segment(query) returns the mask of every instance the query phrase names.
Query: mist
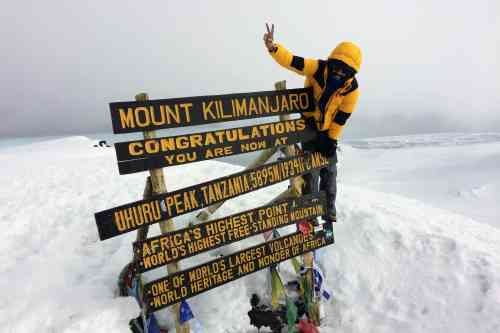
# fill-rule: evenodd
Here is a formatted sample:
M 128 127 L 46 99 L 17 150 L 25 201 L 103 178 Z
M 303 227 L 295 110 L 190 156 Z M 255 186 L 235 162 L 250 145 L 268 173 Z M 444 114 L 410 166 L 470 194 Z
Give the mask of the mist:
M 1 13 L 0 32 L 4 50 L 1 63 L 0 137 L 7 137 L 97 133 L 112 133 L 108 102 L 132 100 L 138 92 L 147 92 L 151 98 L 167 98 L 271 90 L 277 80 L 286 80 L 288 88 L 302 87 L 303 78 L 278 66 L 267 53 L 262 40 L 266 21 L 276 25 L 275 38 L 297 55 L 325 59 L 335 45 L 344 40 L 352 40 L 362 48 L 364 60 L 358 76 L 361 95 L 357 109 L 349 121 L 344 132 L 345 138 L 439 132 L 497 131 L 500 126 L 500 67 L 498 63 L 500 51 L 498 14 L 500 10 L 498 1 L 479 0 L 474 2 L 439 1 L 360 1 L 338 2 L 326 1 L 304 2 L 278 1 L 153 1 L 149 2 L 88 0 L 84 2 L 51 2 L 22 1 L 6 3 Z

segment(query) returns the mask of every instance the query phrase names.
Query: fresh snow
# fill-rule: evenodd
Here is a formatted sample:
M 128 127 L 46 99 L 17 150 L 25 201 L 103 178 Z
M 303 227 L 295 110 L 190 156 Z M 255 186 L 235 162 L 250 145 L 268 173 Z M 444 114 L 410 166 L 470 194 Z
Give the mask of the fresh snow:
M 350 145 L 356 148 L 367 149 L 371 149 L 380 148 L 384 149 L 395 148 L 405 148 L 427 146 L 435 147 L 436 146 L 458 146 L 483 143 L 500 142 L 500 133 L 492 132 L 487 133 L 447 133 L 425 134 L 402 136 L 392 136 L 353 140 L 349 141 Z
M 327 318 L 320 331 L 328 332 L 500 332 L 500 207 L 500 135 L 488 133 L 475 135 L 416 136 L 367 140 L 342 146 L 339 167 L 339 222 L 335 226 L 336 243 L 323 251 L 322 255 L 327 281 L 334 294 L 334 301 L 325 305 Z M 131 244 L 136 234 L 131 233 L 102 242 L 98 238 L 93 213 L 138 199 L 142 196 L 146 172 L 119 177 L 113 148 L 93 148 L 95 142 L 85 137 L 71 137 L 13 145 L 4 140 L 0 146 L 1 173 L 0 178 L 0 213 L 3 240 L 0 244 L 0 291 L 0 332 L 127 332 L 129 320 L 139 314 L 134 299 L 116 297 L 116 280 L 121 268 L 131 260 Z M 248 324 L 249 295 L 265 288 L 266 271 L 261 271 L 188 300 L 207 332 L 258 332 Z M 165 169 L 168 190 L 174 190 L 239 171 L 242 167 L 214 161 L 207 161 Z M 228 201 L 215 216 L 223 216 L 266 203 L 287 186 L 283 183 Z M 211 259 L 213 254 L 205 253 L 181 262 L 184 268 Z M 260 235 L 226 248 L 225 253 L 263 241 Z M 185 226 L 196 212 L 175 219 L 177 226 Z M 159 311 L 160 320 L 167 325 L 168 311 Z M 160 277 L 165 271 L 157 268 L 147 278 Z M 283 276 L 290 276 L 289 264 L 283 264 Z
M 439 134 L 415 136 L 379 138 L 352 142 L 350 146 L 344 146 L 344 151 L 342 155 L 341 178 L 346 183 L 353 184 L 380 191 L 400 194 L 426 203 L 431 206 L 442 208 L 473 218 L 477 221 L 500 228 L 500 150 L 500 133 L 484 133 L 480 134 Z

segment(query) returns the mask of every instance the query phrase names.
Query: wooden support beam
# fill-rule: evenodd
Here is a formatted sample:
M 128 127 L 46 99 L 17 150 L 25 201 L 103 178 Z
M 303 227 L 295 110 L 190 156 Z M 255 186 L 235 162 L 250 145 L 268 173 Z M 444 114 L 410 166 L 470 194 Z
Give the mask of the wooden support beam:
M 151 178 L 149 175 L 146 180 L 146 182 L 143 194 L 143 199 L 149 199 L 152 195 L 152 189 Z M 146 240 L 149 229 L 149 225 L 145 225 L 145 226 L 137 230 L 136 241 L 141 241 Z
M 255 168 L 264 164 L 278 151 L 278 147 L 272 147 L 272 148 L 262 151 L 254 161 L 244 169 L 247 170 Z M 196 217 L 198 223 L 208 221 L 211 215 L 216 211 L 223 205 L 225 201 L 215 204 L 200 212 Z M 282 90 L 286 89 L 286 81 L 280 81 L 275 83 L 275 90 Z M 294 148 L 293 146 L 287 146 L 285 149 L 285 154 L 288 156 L 293 156 Z M 282 121 L 291 119 L 291 115 L 280 115 L 280 120 Z M 298 186 L 301 186 L 300 179 L 295 181 L 299 183 L 294 184 L 294 188 L 297 189 Z
M 303 255 L 303 261 L 304 267 L 308 268 L 306 275 L 306 283 L 308 283 L 311 294 L 310 296 L 311 302 L 309 310 L 309 317 L 312 319 L 316 326 L 319 326 L 319 305 L 313 297 L 314 291 L 313 292 L 314 284 L 313 272 L 312 270 L 314 257 L 313 252 L 308 252 Z M 303 187 L 305 182 L 302 176 L 301 176 L 290 179 L 290 184 L 289 191 L 281 194 L 284 196 L 289 195 L 293 196 L 298 197 L 303 195 Z M 284 148 L 284 152 L 287 157 L 294 156 L 298 153 L 293 146 L 288 146 Z M 279 81 L 275 83 L 275 90 L 286 90 L 286 81 Z M 289 120 L 291 116 L 289 115 L 281 115 L 279 120 Z
M 259 155 L 254 161 L 244 169 L 247 170 L 252 169 L 262 165 L 272 157 L 278 150 L 277 146 L 269 149 L 262 151 Z M 202 222 L 208 221 L 211 215 L 221 207 L 226 201 L 223 201 L 213 205 L 202 211 L 196 216 L 197 222 L 196 224 Z
M 159 168 L 160 169 L 149 169 L 152 194 L 155 195 L 167 192 L 163 169 Z M 174 314 L 176 329 L 176 333 L 189 333 L 189 324 L 180 325 L 180 303 L 172 305 L 171 310 Z M 159 223 L 161 232 L 163 234 L 175 230 L 173 220 L 169 219 Z M 178 262 L 167 264 L 167 274 L 172 274 L 180 270 Z M 149 99 L 148 95 L 145 93 L 140 93 L 135 96 L 135 101 L 145 101 Z M 156 137 L 155 131 L 144 131 L 143 133 L 144 139 L 152 139 Z
M 304 185 L 304 180 L 301 176 L 290 179 L 290 185 L 292 189 L 294 195 L 298 197 L 302 195 L 302 189 Z M 284 152 L 286 157 L 290 157 L 294 156 L 299 153 L 292 144 L 284 148 Z M 275 83 L 275 90 L 286 90 L 286 82 L 284 79 L 283 81 L 279 81 Z M 280 120 L 283 121 L 290 120 L 292 116 L 288 115 L 280 115 Z
M 284 79 L 283 81 L 279 81 L 275 83 L 275 90 L 279 91 L 281 90 L 285 90 L 286 88 L 286 82 Z M 295 150 L 294 146 L 286 146 L 284 149 L 285 155 L 288 156 L 292 156 L 295 154 Z M 289 120 L 291 119 L 291 115 L 287 114 L 279 115 L 280 121 L 284 121 Z

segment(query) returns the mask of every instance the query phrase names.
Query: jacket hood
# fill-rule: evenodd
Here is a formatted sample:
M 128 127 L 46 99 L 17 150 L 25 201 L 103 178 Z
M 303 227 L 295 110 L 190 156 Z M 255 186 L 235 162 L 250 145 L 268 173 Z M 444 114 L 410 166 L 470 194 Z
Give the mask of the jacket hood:
M 351 67 L 357 72 L 359 72 L 362 60 L 362 56 L 361 51 L 359 47 L 353 43 L 348 41 L 344 41 L 337 45 L 333 51 L 329 54 L 329 59 L 336 59 L 341 61 L 345 63 Z

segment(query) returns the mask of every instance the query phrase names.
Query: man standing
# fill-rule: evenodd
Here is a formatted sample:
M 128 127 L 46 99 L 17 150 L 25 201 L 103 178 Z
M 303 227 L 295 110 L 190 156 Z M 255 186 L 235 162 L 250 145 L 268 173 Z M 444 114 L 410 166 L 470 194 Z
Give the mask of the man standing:
M 317 108 L 312 112 L 307 112 L 303 114 L 307 124 L 318 132 L 315 140 L 303 144 L 303 150 L 319 152 L 329 159 L 329 166 L 305 176 L 306 185 L 305 193 L 318 192 L 318 181 L 320 190 L 325 191 L 327 195 L 327 206 L 326 215 L 322 217 L 325 222 L 337 222 L 337 217 L 335 204 L 337 188 L 336 180 L 337 174 L 337 157 L 336 153 L 337 141 L 340 137 L 342 130 L 355 108 L 359 95 L 359 89 L 355 74 L 359 71 L 362 58 L 360 49 L 353 42 L 343 42 L 337 45 L 326 60 L 309 59 L 294 55 L 282 45 L 274 42 L 274 23 L 271 28 L 266 24 L 267 31 L 264 35 L 264 43 L 270 54 L 281 66 L 305 76 L 305 87 L 312 87 Z

